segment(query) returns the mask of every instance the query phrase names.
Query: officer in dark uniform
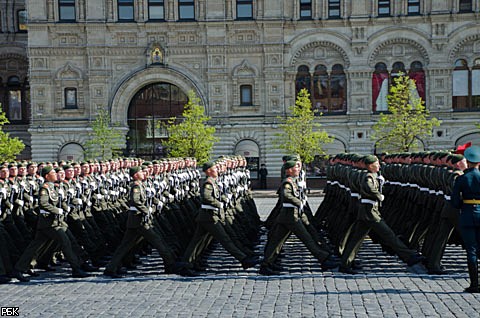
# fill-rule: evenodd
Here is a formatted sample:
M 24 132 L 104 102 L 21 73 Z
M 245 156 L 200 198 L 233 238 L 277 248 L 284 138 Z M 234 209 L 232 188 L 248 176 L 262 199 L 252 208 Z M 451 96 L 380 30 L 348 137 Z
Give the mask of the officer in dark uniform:
M 480 146 L 473 146 L 464 151 L 464 156 L 467 160 L 468 164 L 468 169 L 464 170 L 464 174 L 456 178 L 451 197 L 451 204 L 456 208 L 461 209 L 459 221 L 459 227 L 467 254 L 467 262 L 470 281 L 470 286 L 464 290 L 469 293 L 480 293 L 478 281 L 478 254 L 480 250 L 480 173 L 479 169 L 480 165 Z
M 72 248 L 72 244 L 69 237 L 66 233 L 68 228 L 67 224 L 64 219 L 65 211 L 60 207 L 59 200 L 58 188 L 55 187 L 54 182 L 57 181 L 57 175 L 54 169 L 50 166 L 45 166 L 42 170 L 42 176 L 46 181 L 40 190 L 39 197 L 39 202 L 40 214 L 37 226 L 35 237 L 30 243 L 16 264 L 14 270 L 13 276 L 22 282 L 26 282 L 30 279 L 22 274 L 29 270 L 31 261 L 37 257 L 42 248 L 52 240 L 59 245 L 66 259 L 70 264 L 72 268 L 72 276 L 76 278 L 88 277 L 88 274 L 81 269 L 81 261 Z

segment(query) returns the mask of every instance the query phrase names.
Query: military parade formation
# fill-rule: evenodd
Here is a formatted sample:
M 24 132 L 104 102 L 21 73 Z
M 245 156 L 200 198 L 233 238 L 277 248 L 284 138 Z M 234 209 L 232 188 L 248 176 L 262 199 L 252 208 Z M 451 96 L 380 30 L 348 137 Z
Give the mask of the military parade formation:
M 195 158 L 170 158 L 150 162 L 139 159 L 123 158 L 104 161 L 38 163 L 32 162 L 5 163 L 0 168 L 0 283 L 9 283 L 13 277 L 24 283 L 39 275 L 38 270 L 53 271 L 62 260 L 70 264 L 72 277 L 87 277 L 104 267 L 103 275 L 113 278 L 122 278 L 140 262 L 140 256 L 148 255 L 155 249 L 163 260 L 164 273 L 195 277 L 207 268 L 206 257 L 213 242 L 217 242 L 246 269 L 260 264 L 259 275 L 279 275 L 283 268 L 278 260 L 285 242 L 293 233 L 318 261 L 323 271 L 338 268 L 343 274 L 357 274 L 362 267 L 356 255 L 367 235 L 390 255 L 396 255 L 409 266 L 423 263 L 429 274 L 440 275 L 446 272 L 440 263 L 447 243 L 462 244 L 467 251 L 468 266 L 471 285 L 466 292 L 478 293 L 478 263 L 480 199 L 479 148 L 474 146 L 467 149 L 464 154 L 445 152 L 428 152 L 387 154 L 380 157 L 350 153 L 339 154 L 329 159 L 325 197 L 315 214 L 308 204 L 305 171 L 298 155 L 284 156 L 277 204 L 265 221 L 261 221 L 251 192 L 249 172 L 246 159 L 241 156 L 222 156 L 215 161 L 203 164 L 201 168 L 206 178 L 202 180 Z M 267 237 L 262 259 L 256 249 L 264 233 Z

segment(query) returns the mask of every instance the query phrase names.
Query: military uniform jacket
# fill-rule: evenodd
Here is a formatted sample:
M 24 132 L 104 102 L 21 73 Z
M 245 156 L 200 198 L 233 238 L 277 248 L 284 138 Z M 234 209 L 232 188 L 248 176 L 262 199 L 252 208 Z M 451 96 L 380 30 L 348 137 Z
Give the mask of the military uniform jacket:
M 12 206 L 8 199 L 10 195 L 10 190 L 8 184 L 8 183 L 4 181 L 6 180 L 0 179 L 0 221 L 2 221 L 6 219 L 7 218 L 7 214 L 10 213 L 10 210 Z
M 65 223 L 63 213 L 65 212 L 59 205 L 60 197 L 58 193 L 58 190 L 53 183 L 49 182 L 45 182 L 41 188 L 39 192 L 39 201 L 40 215 L 38 221 L 37 228 L 39 229 L 53 227 L 67 227 L 67 224 Z
M 215 223 L 224 220 L 223 207 L 221 200 L 220 190 L 218 184 L 216 180 L 210 177 L 208 177 L 202 186 L 201 191 L 201 200 L 202 206 L 200 211 L 197 217 L 197 222 L 211 222 Z
M 471 199 L 480 200 L 480 171 L 475 168 L 470 168 L 465 170 L 463 175 L 457 177 L 454 186 L 451 197 L 451 204 L 455 207 L 461 209 L 460 219 L 459 220 L 460 226 L 473 226 L 473 215 L 478 216 L 480 212 L 480 205 L 468 204 L 463 203 L 463 200 L 469 200 Z
M 130 212 L 128 216 L 127 223 L 127 228 L 137 228 L 141 226 L 149 227 L 151 224 L 151 218 L 148 217 L 152 212 L 146 204 L 147 200 L 146 193 L 143 184 L 139 181 L 134 181 L 131 188 L 130 193 Z
M 290 177 L 286 177 L 283 181 L 281 186 L 279 190 L 281 205 L 281 209 L 277 218 L 277 222 L 282 223 L 294 223 L 299 221 L 300 217 L 300 210 L 302 203 L 300 196 L 300 190 L 298 186 L 296 178 Z
M 371 221 L 378 222 L 382 219 L 379 211 L 379 204 L 382 200 L 382 195 L 379 190 L 380 186 L 379 182 L 377 179 L 377 174 L 369 172 L 363 175 L 361 182 L 360 189 L 360 194 L 362 198 L 358 213 L 358 219 L 371 222 Z M 372 203 L 367 203 L 364 199 L 372 201 Z

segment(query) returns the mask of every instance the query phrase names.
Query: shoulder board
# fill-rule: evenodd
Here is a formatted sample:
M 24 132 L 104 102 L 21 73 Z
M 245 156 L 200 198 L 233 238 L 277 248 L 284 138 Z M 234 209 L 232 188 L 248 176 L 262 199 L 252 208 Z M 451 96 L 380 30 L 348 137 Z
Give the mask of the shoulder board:
M 49 187 L 48 183 L 45 183 L 41 186 L 44 188 L 48 189 Z

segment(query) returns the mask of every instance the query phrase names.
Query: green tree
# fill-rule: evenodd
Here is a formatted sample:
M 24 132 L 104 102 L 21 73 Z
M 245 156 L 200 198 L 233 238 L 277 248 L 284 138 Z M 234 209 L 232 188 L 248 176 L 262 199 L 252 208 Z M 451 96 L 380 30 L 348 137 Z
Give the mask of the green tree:
M 2 162 L 7 161 L 11 161 L 15 160 L 16 156 L 21 153 L 25 147 L 24 143 L 20 139 L 16 137 L 10 137 L 8 133 L 3 131 L 2 128 L 4 125 L 10 123 L 5 114 L 2 110 L 0 104 L 0 161 Z
M 417 95 L 415 81 L 404 75 L 402 75 L 394 79 L 394 85 L 391 86 L 390 93 L 387 97 L 388 109 L 388 113 L 381 113 L 378 121 L 373 127 L 374 132 L 371 137 L 373 140 L 377 141 L 377 148 L 391 152 L 405 152 L 418 150 L 421 142 L 431 137 L 433 127 L 439 126 L 441 122 L 435 118 L 430 118 L 430 114 L 424 105 L 424 101 Z
M 88 159 L 97 159 L 108 160 L 115 156 L 120 154 L 125 147 L 123 140 L 123 133 L 119 130 L 118 125 L 112 125 L 109 114 L 106 110 L 100 110 L 94 122 L 93 121 L 91 126 L 92 130 L 89 134 L 90 139 L 85 144 L 86 151 L 84 156 Z
M 321 155 L 326 154 L 322 148 L 326 143 L 331 143 L 333 139 L 323 130 L 319 130 L 320 124 L 315 122 L 315 112 L 311 106 L 310 95 L 306 89 L 303 89 L 298 93 L 295 105 L 288 107 L 292 115 L 281 119 L 282 123 L 279 127 L 284 131 L 281 133 L 277 133 L 274 142 L 279 148 L 284 149 L 287 153 L 294 154 L 298 154 L 303 162 L 308 164 L 312 162 L 316 155 Z
M 195 157 L 200 164 L 209 160 L 213 146 L 219 139 L 214 136 L 215 128 L 206 124 L 210 117 L 206 116 L 204 107 L 200 105 L 200 100 L 193 91 L 188 91 L 188 102 L 185 106 L 182 115 L 183 120 L 179 121 L 175 116 L 169 119 L 167 128 L 169 139 L 163 143 L 169 149 L 169 155 L 173 157 Z

